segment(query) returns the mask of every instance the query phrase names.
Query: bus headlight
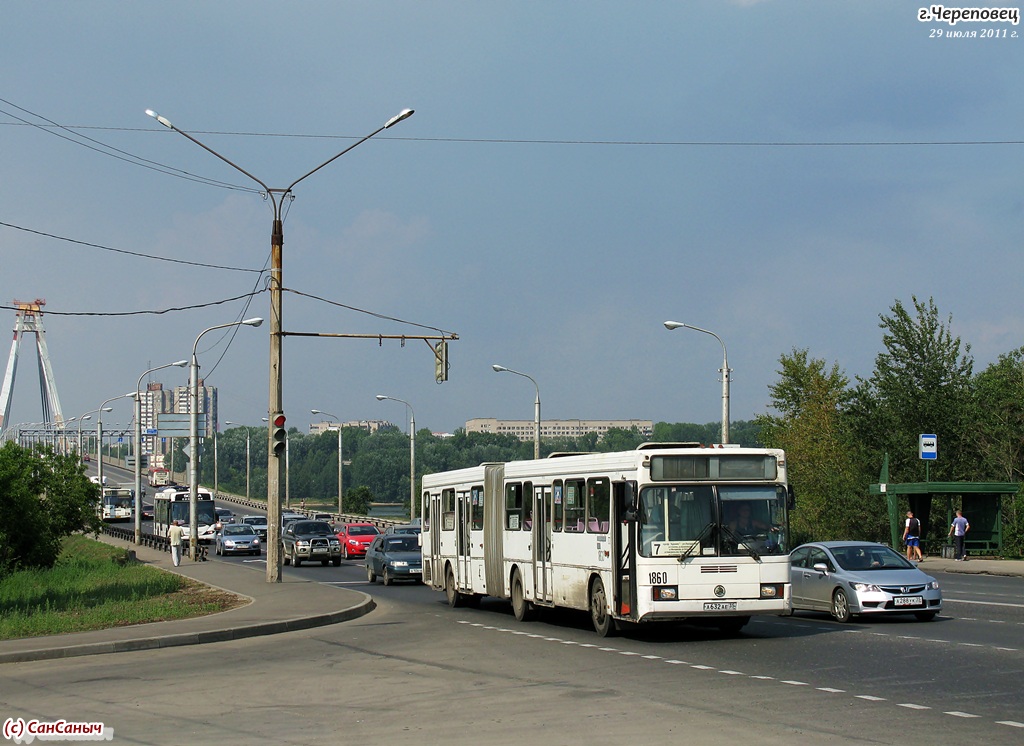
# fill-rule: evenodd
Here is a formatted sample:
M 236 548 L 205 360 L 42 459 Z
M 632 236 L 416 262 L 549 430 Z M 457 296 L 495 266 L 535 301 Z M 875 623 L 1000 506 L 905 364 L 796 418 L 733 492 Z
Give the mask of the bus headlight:
M 652 589 L 652 597 L 654 601 L 673 601 L 678 600 L 678 586 L 654 586 Z
M 774 584 L 762 584 L 760 588 L 760 598 L 767 599 L 781 598 L 784 594 L 782 585 Z

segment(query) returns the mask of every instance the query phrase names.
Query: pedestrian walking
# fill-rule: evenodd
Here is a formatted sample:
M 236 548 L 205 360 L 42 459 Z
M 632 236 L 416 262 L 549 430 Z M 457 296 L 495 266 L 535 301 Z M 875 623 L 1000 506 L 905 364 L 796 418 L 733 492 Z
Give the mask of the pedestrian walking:
M 170 545 L 173 566 L 180 566 L 183 542 L 183 530 L 181 526 L 181 521 L 176 520 L 168 527 L 167 535 Z
M 965 537 L 971 525 L 963 515 L 962 510 L 956 510 L 956 516 L 952 522 L 950 529 L 949 536 L 953 537 L 955 546 L 955 561 L 965 561 Z
M 906 546 L 906 555 L 908 560 L 913 561 L 923 561 L 923 556 L 920 547 L 921 524 L 919 520 L 915 518 L 912 511 L 908 511 L 906 515 L 905 527 L 903 535 L 903 541 Z

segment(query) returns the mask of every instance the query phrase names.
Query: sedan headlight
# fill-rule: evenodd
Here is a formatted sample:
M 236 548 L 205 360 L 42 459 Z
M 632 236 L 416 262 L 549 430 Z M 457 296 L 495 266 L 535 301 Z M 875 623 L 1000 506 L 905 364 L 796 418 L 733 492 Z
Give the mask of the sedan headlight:
M 260 543 L 260 542 L 259 538 L 255 538 L 252 540 L 252 544 L 255 545 L 259 545 Z
M 229 548 L 233 548 L 235 546 L 235 542 L 232 540 L 226 540 L 223 542 L 225 547 Z
M 880 592 L 881 590 L 879 586 L 871 584 L 863 583 L 852 583 L 851 586 L 855 591 L 860 592 Z
M 931 581 L 931 582 L 927 584 L 926 588 L 933 590 L 938 590 L 940 586 L 939 585 L 938 581 L 934 580 Z

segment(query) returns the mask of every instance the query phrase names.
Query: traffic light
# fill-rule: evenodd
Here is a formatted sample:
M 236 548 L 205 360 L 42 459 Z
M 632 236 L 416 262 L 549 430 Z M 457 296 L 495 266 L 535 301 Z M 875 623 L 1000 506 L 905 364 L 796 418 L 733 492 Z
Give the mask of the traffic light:
M 442 340 L 434 347 L 435 359 L 435 379 L 438 384 L 448 380 L 448 348 L 446 340 Z
M 286 419 L 284 413 L 275 413 L 272 418 L 272 446 L 274 455 L 279 457 L 283 455 L 286 449 L 287 441 Z

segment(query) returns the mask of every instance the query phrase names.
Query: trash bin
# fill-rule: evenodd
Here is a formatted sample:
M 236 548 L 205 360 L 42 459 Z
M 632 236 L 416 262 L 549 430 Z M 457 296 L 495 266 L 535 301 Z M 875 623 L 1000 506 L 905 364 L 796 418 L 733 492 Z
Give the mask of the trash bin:
M 944 559 L 955 559 L 955 546 L 947 544 L 941 547 L 941 557 Z

